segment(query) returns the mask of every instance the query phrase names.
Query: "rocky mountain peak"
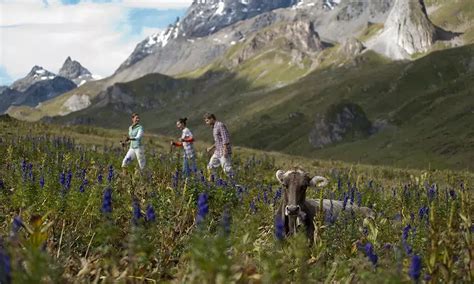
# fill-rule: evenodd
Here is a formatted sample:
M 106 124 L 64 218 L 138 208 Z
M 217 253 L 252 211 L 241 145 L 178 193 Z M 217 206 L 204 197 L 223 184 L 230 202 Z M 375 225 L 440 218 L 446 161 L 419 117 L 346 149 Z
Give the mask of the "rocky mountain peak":
M 51 80 L 55 78 L 56 76 L 57 75 L 47 70 L 40 66 L 36 65 L 31 69 L 31 70 L 25 77 L 14 82 L 10 87 L 10 88 L 20 92 L 26 91 L 29 87 L 38 82 L 46 80 Z
M 90 71 L 84 67 L 77 61 L 73 60 L 68 56 L 64 63 L 59 72 L 59 75 L 63 77 L 73 81 L 76 85 L 81 85 L 86 82 L 89 81 L 93 80 L 93 77 Z
M 416 53 L 429 51 L 428 50 L 437 39 L 437 29 L 429 19 L 427 13 L 425 4 L 423 0 L 395 0 L 393 6 L 385 23 L 383 31 L 379 37 L 371 45 L 372 49 L 394 59 L 405 59 Z

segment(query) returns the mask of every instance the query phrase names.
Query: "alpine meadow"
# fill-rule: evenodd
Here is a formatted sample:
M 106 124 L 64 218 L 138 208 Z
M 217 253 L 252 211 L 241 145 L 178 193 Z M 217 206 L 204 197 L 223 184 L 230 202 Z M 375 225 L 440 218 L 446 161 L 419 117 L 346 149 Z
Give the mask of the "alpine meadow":
M 170 7 L 181 7 L 183 15 L 137 43 L 131 54 L 121 60 L 112 74 L 97 74 L 77 61 L 82 55 L 72 52 L 56 72 L 37 45 L 37 62 L 31 62 L 25 76 L 0 86 L 0 284 L 19 283 L 474 283 L 474 0 L 200 0 L 178 1 L 48 1 L 40 4 L 42 16 L 51 11 L 63 11 L 59 18 L 66 23 L 73 14 L 71 34 L 59 32 L 50 18 L 48 24 L 32 24 L 41 17 L 31 12 L 31 23 L 14 22 L 14 5 L 34 5 L 17 1 L 0 1 L 6 17 L 0 21 L 1 36 L 12 29 L 30 29 L 47 37 L 46 27 L 58 33 L 53 38 L 85 47 L 105 44 L 106 38 L 91 42 L 75 41 L 71 35 L 82 28 L 81 18 L 91 21 L 98 10 L 123 11 L 144 31 L 180 11 Z M 118 18 L 113 28 L 116 33 L 135 31 Z M 0 57 L 0 70 L 10 71 L 5 51 Z M 17 42 L 6 36 L 0 42 L 2 49 Z

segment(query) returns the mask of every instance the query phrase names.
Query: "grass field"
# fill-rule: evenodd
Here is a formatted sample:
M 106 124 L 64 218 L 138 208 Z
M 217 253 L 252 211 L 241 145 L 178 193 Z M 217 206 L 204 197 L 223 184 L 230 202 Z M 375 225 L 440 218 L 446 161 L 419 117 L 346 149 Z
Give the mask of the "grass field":
M 198 156 L 198 173 L 185 180 L 180 173 L 180 152 L 169 152 L 168 137 L 145 137 L 148 167 L 142 174 L 131 169 L 124 173 L 119 167 L 125 151 L 117 145 L 122 132 L 88 127 L 64 127 L 20 122 L 3 117 L 0 122 L 1 143 L 0 152 L 0 283 L 58 283 L 77 282 L 112 283 L 312 283 L 329 282 L 362 283 L 446 282 L 471 283 L 474 262 L 473 239 L 472 173 L 464 172 L 428 170 L 411 170 L 332 162 L 239 148 L 235 148 L 234 161 L 237 179 L 231 180 L 221 175 L 209 177 L 204 169 L 208 157 L 200 150 Z M 281 240 L 275 230 L 273 214 L 282 197 L 282 189 L 275 179 L 275 171 L 280 168 L 288 169 L 296 165 L 304 167 L 309 173 L 327 176 L 331 183 L 321 190 L 308 188 L 308 197 L 338 199 L 372 208 L 377 213 L 374 219 L 364 219 L 349 212 L 334 220 L 329 213 L 316 215 L 315 245 L 310 249 L 301 235 Z M 197 149 L 208 146 L 200 142 Z

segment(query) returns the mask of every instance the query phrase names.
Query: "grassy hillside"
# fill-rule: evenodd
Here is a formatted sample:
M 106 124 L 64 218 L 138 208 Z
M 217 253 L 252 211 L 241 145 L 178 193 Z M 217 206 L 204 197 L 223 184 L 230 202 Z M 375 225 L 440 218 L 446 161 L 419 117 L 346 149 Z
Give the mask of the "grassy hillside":
M 135 99 L 134 109 L 142 114 L 144 124 L 150 132 L 176 136 L 174 121 L 183 116 L 190 118 L 190 126 L 202 140 L 210 140 L 210 132 L 202 122 L 202 114 L 206 111 L 212 111 L 229 124 L 235 144 L 259 149 L 276 151 L 319 158 L 414 167 L 473 168 L 473 131 L 468 127 L 473 121 L 473 104 L 472 93 L 474 70 L 472 60 L 474 49 L 472 45 L 433 53 L 416 61 L 391 63 L 372 52 L 365 53 L 343 66 L 332 65 L 315 71 L 293 83 L 281 84 L 256 84 L 254 79 L 261 66 L 272 61 L 264 56 L 252 59 L 252 64 L 243 64 L 235 74 L 220 67 L 211 68 L 199 76 L 176 79 L 160 75 L 150 75 L 133 82 L 119 85 L 122 91 Z M 330 146 L 323 149 L 315 149 L 308 143 L 308 136 L 316 115 L 323 113 L 332 105 L 341 101 L 348 101 L 360 105 L 371 121 L 382 120 L 388 125 L 385 129 L 367 139 Z M 79 118 L 86 117 L 92 119 L 90 123 L 104 127 L 126 128 L 129 119 L 126 109 L 119 103 L 109 103 L 54 120 L 61 123 L 73 122 Z
M 474 177 L 472 173 L 428 170 L 423 171 L 332 163 L 296 158 L 309 174 L 327 176 L 329 185 L 319 188 L 309 187 L 306 192 L 308 198 L 333 198 L 331 209 L 317 212 L 314 220 L 315 234 L 309 235 L 315 245 L 309 246 L 301 226 L 295 236 L 286 236 L 275 214 L 285 195 L 283 187 L 275 178 L 276 169 L 291 169 L 296 163 L 288 156 L 238 148 L 234 155 L 235 179 L 229 179 L 220 173 L 212 177 L 205 173 L 206 156 L 198 154 L 199 171 L 186 179 L 180 173 L 181 157 L 157 146 L 155 137 L 146 137 L 147 168 L 142 172 L 121 170 L 120 165 L 125 151 L 112 142 L 120 135 L 114 131 L 84 127 L 66 127 L 20 122 L 0 116 L 0 237 L 0 282 L 5 283 L 302 283 L 407 283 L 421 279 L 444 283 L 471 283 L 473 278 L 471 266 L 473 200 L 471 187 Z M 374 214 L 365 218 L 356 206 L 370 207 Z M 343 202 L 343 209 L 339 213 L 335 202 Z

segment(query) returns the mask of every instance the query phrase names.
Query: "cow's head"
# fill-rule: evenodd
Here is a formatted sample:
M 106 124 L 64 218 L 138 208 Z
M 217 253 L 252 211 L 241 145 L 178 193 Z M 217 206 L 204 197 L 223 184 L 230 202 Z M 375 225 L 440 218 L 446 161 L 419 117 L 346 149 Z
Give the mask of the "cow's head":
M 288 171 L 278 170 L 275 175 L 284 188 L 284 204 L 286 205 L 284 209 L 286 216 L 298 216 L 305 202 L 306 198 L 306 190 L 308 186 L 315 186 L 320 187 L 324 186 L 328 184 L 328 180 L 326 178 L 319 176 L 310 177 L 308 173 L 305 172 L 299 169 Z

